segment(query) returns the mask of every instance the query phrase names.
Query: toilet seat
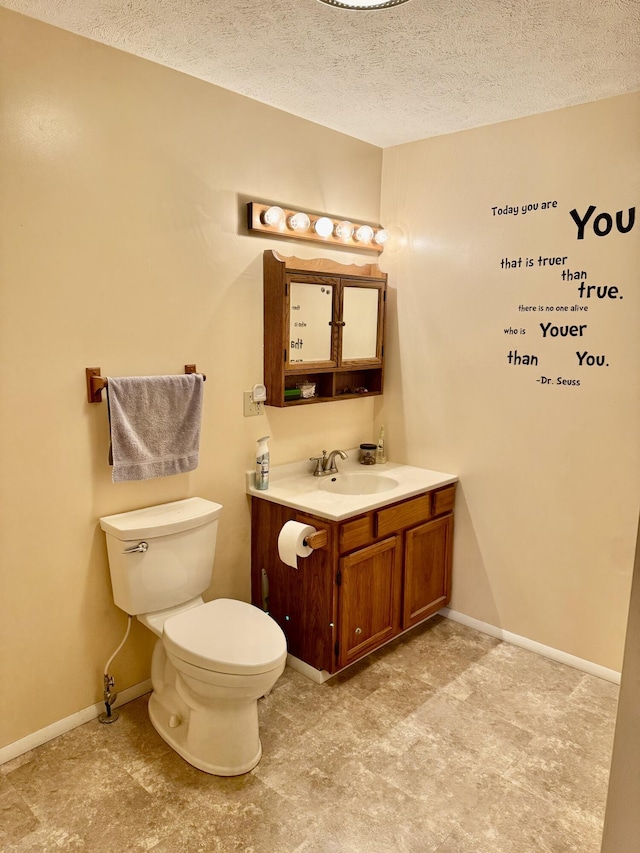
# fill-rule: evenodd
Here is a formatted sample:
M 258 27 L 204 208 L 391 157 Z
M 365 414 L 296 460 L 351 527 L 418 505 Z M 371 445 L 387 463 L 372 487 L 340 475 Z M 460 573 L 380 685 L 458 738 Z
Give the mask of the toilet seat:
M 164 622 L 163 643 L 166 651 L 177 658 L 197 667 L 214 672 L 242 675 L 260 674 L 277 668 L 286 658 L 286 639 L 281 629 L 270 616 L 252 605 L 240 601 L 228 599 L 217 599 L 170 617 Z

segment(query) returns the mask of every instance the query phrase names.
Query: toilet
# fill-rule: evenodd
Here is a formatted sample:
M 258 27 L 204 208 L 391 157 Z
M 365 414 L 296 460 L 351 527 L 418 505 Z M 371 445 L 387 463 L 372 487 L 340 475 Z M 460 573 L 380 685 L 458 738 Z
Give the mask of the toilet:
M 114 603 L 128 614 L 134 615 L 158 637 L 153 653 L 151 677 L 153 690 L 149 703 L 149 717 L 158 734 L 183 758 L 201 771 L 222 776 L 233 776 L 249 772 L 260 760 L 262 751 L 258 725 L 258 699 L 269 693 L 284 670 L 287 652 L 285 635 L 275 621 L 263 611 L 247 603 L 229 599 L 218 599 L 205 603 L 201 595 L 210 585 L 221 505 L 196 497 L 100 518 L 100 525 L 106 536 Z

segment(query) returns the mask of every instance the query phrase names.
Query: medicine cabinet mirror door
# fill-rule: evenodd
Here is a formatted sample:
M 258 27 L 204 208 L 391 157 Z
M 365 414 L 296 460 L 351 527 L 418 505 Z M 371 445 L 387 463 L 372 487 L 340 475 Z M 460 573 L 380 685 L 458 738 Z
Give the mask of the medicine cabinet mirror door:
M 338 280 L 327 277 L 288 276 L 288 311 L 289 325 L 287 363 L 288 369 L 311 367 L 329 367 L 337 365 L 336 305 Z
M 374 284 L 344 284 L 342 289 L 341 338 L 340 364 L 380 364 L 382 359 L 383 288 Z

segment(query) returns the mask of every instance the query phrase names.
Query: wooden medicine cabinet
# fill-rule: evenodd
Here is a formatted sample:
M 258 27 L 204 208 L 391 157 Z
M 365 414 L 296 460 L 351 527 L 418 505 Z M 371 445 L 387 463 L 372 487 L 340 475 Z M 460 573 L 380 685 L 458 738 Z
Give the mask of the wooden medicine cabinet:
M 282 407 L 364 396 L 382 394 L 387 275 L 375 264 L 345 265 L 326 259 L 309 260 L 282 256 L 271 250 L 264 252 L 264 382 L 267 388 L 267 405 Z

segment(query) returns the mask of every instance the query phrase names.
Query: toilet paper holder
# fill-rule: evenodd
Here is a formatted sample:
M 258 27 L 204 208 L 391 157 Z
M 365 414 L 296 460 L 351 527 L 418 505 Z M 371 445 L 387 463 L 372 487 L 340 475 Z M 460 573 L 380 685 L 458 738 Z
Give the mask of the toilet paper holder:
M 326 547 L 328 543 L 328 530 L 319 530 L 304 539 L 304 544 L 314 550 Z

